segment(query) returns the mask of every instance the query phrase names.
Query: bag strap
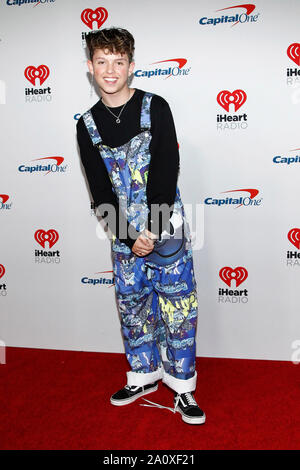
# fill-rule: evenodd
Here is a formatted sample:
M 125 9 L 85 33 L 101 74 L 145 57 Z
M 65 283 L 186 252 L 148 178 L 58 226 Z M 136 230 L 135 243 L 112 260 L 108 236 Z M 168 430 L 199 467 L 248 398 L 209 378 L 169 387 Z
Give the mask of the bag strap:
M 151 93 L 147 92 L 145 92 L 142 102 L 141 114 L 140 123 L 141 130 L 150 130 L 151 126 L 150 106 L 151 104 L 152 97 L 155 96 Z
M 96 146 L 103 141 L 100 135 L 92 115 L 91 110 L 86 111 L 82 116 L 86 127 L 91 139 L 94 146 Z
M 150 110 L 151 102 L 153 95 L 152 93 L 146 92 L 143 97 L 142 104 L 141 112 L 140 123 L 141 130 L 150 130 L 151 126 L 151 121 Z M 102 139 L 96 125 L 92 115 L 91 110 L 87 110 L 82 116 L 86 127 L 91 139 L 94 146 L 96 146 L 102 142 Z

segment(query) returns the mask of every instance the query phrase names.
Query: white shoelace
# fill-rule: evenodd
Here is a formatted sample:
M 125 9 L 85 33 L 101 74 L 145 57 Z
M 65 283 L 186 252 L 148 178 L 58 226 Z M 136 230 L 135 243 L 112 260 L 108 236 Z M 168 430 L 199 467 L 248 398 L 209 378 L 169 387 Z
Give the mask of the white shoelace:
M 159 404 L 143 398 L 143 400 L 149 403 L 151 404 L 140 404 L 140 406 L 152 407 L 156 407 L 165 409 L 169 410 L 174 413 L 175 413 L 180 399 L 180 395 L 177 395 L 175 399 L 175 401 L 174 408 L 164 406 Z M 190 392 L 188 392 L 181 395 L 185 395 L 187 402 L 189 406 L 198 406 L 193 396 Z
M 151 401 L 143 398 L 143 400 L 151 404 L 140 404 L 140 406 L 153 407 L 161 408 L 162 409 L 166 409 L 174 413 L 176 412 L 177 404 L 178 406 L 179 397 L 179 395 L 176 399 L 175 405 L 174 408 L 164 406 Z
M 193 406 L 198 406 L 196 401 L 195 400 L 193 396 L 190 392 L 184 394 L 187 400 L 188 404 L 188 405 Z

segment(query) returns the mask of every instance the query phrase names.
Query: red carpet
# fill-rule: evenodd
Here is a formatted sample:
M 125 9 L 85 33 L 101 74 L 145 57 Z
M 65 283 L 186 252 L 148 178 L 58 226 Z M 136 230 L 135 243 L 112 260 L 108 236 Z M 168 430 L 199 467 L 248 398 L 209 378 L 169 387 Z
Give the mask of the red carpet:
M 207 423 L 201 426 L 193 426 L 183 423 L 179 413 L 174 414 L 167 410 L 139 406 L 141 399 L 130 405 L 122 407 L 114 407 L 109 402 L 110 395 L 125 384 L 126 359 L 124 355 L 116 354 L 17 348 L 6 348 L 6 365 L 0 365 L 1 400 L 0 449 L 102 449 L 111 450 L 126 449 L 130 450 L 147 449 L 167 450 L 182 449 L 300 449 L 300 366 L 286 362 L 205 358 L 197 358 L 198 386 L 195 397 L 207 416 Z M 159 390 L 145 398 L 172 407 L 173 393 L 160 382 Z

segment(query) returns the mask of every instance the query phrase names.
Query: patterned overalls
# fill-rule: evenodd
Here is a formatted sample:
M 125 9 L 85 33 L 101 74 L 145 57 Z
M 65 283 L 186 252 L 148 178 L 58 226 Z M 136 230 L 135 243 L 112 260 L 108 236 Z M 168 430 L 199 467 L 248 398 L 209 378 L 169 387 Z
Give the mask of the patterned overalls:
M 121 319 L 122 332 L 124 340 L 126 355 L 132 369 L 127 374 L 127 385 L 141 386 L 152 383 L 160 379 L 176 392 L 181 393 L 192 391 L 196 389 L 195 352 L 195 335 L 197 320 L 197 298 L 189 228 L 184 215 L 184 211 L 179 192 L 177 187 L 174 210 L 183 216 L 187 241 L 184 256 L 174 263 L 164 267 L 159 266 L 147 261 L 147 257 L 137 257 L 126 244 L 121 243 L 114 235 L 112 241 L 112 254 L 116 293 Z M 150 109 L 152 94 L 145 93 L 142 104 L 141 115 L 141 132 L 124 145 L 113 148 L 104 145 L 98 131 L 90 111 L 84 113 L 83 118 L 93 143 L 98 148 L 106 166 L 113 188 L 118 198 L 120 207 L 126 214 L 128 220 L 139 233 L 144 230 L 148 216 L 146 188 L 149 165 L 151 157 L 149 147 L 151 139 L 151 126 Z

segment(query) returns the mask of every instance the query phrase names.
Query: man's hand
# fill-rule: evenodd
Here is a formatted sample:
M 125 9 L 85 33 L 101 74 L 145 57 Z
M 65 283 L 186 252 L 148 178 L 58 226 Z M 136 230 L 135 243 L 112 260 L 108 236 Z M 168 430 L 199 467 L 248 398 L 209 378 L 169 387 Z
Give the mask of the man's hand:
M 139 235 L 132 248 L 132 252 L 136 255 L 142 257 L 146 256 L 150 253 L 151 253 L 154 247 L 154 243 L 155 237 L 152 233 L 147 230 L 145 230 L 144 234 Z

